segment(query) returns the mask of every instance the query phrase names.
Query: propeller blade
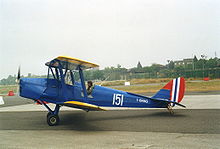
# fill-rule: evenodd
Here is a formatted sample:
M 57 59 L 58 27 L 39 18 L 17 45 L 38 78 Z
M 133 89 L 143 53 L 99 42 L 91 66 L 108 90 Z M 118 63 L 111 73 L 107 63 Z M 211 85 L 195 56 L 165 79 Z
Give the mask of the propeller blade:
M 19 65 L 17 77 L 17 81 L 21 80 L 20 79 L 20 67 Z
M 17 84 L 17 94 L 19 94 L 20 90 L 20 86 L 19 88 L 20 84 L 20 77 L 21 79 L 20 71 L 20 67 L 19 65 L 17 76 L 16 82 Z

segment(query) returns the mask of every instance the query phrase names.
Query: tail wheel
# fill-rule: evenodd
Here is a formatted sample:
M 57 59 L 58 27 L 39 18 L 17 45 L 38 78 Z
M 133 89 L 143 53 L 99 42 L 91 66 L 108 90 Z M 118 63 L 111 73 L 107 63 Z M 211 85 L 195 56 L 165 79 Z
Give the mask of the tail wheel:
M 170 104 L 168 104 L 167 109 L 169 111 L 170 115 L 174 115 L 174 112 Z
M 57 115 L 52 114 L 48 114 L 47 118 L 47 122 L 49 126 L 53 126 L 58 125 L 60 120 L 59 121 L 59 116 Z

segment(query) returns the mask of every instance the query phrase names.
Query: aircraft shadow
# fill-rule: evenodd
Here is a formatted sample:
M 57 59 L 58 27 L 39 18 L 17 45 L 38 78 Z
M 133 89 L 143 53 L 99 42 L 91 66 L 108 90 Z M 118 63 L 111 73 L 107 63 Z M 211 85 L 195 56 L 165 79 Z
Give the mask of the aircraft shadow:
M 65 126 L 63 127 L 68 127 L 68 129 L 76 130 L 81 131 L 87 131 L 96 130 L 100 130 L 97 126 L 91 125 L 87 119 L 86 121 L 86 113 L 75 113 L 73 114 L 69 113 L 67 114 L 63 114 L 62 116 L 60 125 Z
M 169 122 L 170 120 L 171 119 L 181 117 L 185 117 L 187 116 L 182 114 L 176 113 L 175 115 L 171 115 L 166 110 L 157 112 L 154 110 L 151 111 L 114 111 L 102 112 L 76 113 L 63 113 L 61 117 L 61 121 L 60 125 L 67 127 L 72 130 L 87 131 L 102 131 L 106 130 L 129 131 L 134 131 L 132 130 L 138 131 L 139 129 L 136 128 L 135 125 L 141 125 L 145 126 L 150 125 L 157 125 L 157 124 L 162 122 L 163 121 Z M 143 130 L 141 129 L 140 129 L 141 132 Z M 137 112 L 142 112 L 140 113 Z

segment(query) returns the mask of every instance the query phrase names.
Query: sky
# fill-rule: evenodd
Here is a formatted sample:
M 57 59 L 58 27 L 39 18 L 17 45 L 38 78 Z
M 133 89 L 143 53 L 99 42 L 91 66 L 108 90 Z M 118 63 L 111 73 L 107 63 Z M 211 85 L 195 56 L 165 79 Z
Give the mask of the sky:
M 19 66 L 21 66 L 21 72 L 23 75 L 32 74 L 43 75 L 47 73 L 47 68 L 44 64 L 60 55 L 73 57 L 99 64 L 101 69 L 119 64 L 123 67 L 130 68 L 135 67 L 139 60 L 143 66 L 148 66 L 154 63 L 166 64 L 168 60 L 180 60 L 184 58 L 192 58 L 195 54 L 199 59 L 201 54 L 208 56 L 208 58 L 215 56 L 215 51 L 218 57 L 220 57 L 220 0 L 61 0 L 0 0 L 0 79 L 5 78 L 9 75 L 16 74 Z

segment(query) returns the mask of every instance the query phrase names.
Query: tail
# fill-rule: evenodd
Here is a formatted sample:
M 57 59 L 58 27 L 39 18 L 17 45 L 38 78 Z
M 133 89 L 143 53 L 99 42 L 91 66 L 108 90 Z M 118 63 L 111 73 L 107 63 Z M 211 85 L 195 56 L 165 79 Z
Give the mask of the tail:
M 172 80 L 168 83 L 153 96 L 152 98 L 167 99 L 172 101 L 171 106 L 175 106 L 175 103 L 173 102 L 179 103 L 181 102 L 184 96 L 185 88 L 185 79 L 182 77 L 177 78 Z

